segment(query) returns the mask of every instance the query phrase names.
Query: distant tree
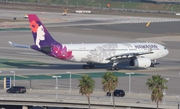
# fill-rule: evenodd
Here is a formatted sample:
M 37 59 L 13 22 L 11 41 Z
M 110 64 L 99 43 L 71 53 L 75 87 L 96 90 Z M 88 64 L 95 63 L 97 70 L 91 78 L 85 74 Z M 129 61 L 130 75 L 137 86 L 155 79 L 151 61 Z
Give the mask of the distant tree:
M 167 87 L 166 85 L 165 87 L 165 83 L 169 82 L 165 79 L 160 76 L 162 75 L 156 74 L 158 75 L 153 75 L 152 78 L 149 78 L 146 83 L 146 84 L 149 88 L 149 90 L 152 90 L 151 97 L 152 103 L 154 100 L 157 104 L 157 109 L 158 109 L 159 102 L 161 102 L 163 98 L 163 90 L 168 88 Z
M 79 80 L 79 87 L 78 85 L 79 89 L 79 93 L 83 94 L 81 95 L 86 95 L 87 99 L 88 99 L 89 109 L 90 109 L 90 94 L 92 94 L 95 86 L 95 83 L 94 78 L 93 80 L 90 76 L 86 75 L 83 75 Z
M 107 72 L 101 77 L 102 79 L 103 90 L 106 92 L 110 92 L 113 97 L 113 103 L 114 109 L 115 109 L 115 105 L 114 94 L 113 93 L 116 88 L 117 88 L 118 78 L 119 77 L 115 76 L 112 72 Z

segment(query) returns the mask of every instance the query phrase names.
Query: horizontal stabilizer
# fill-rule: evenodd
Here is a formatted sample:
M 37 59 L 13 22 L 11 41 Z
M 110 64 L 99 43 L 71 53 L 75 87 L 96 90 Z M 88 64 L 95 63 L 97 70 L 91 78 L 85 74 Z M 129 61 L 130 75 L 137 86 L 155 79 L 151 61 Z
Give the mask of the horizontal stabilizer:
M 10 41 L 9 40 L 9 44 L 14 47 L 23 48 L 30 48 L 30 46 L 18 44 L 15 44 Z

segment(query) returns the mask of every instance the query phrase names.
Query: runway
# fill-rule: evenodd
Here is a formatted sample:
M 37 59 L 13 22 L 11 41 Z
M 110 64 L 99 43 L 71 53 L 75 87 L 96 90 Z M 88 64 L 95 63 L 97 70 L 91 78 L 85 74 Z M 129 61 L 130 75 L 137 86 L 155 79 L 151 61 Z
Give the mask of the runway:
M 122 72 L 132 72 L 136 73 L 149 74 L 149 76 L 136 76 L 132 77 L 132 92 L 145 93 L 150 93 L 145 83 L 149 77 L 154 74 L 159 74 L 170 79 L 167 85 L 168 87 L 167 94 L 174 95 L 180 95 L 179 90 L 180 74 L 179 76 L 180 68 L 179 69 L 180 61 L 180 54 L 179 50 L 180 42 L 180 27 L 179 23 L 180 19 L 168 18 L 159 18 L 141 17 L 121 16 L 103 15 L 69 14 L 69 16 L 61 16 L 61 13 L 38 12 L 24 11 L 0 10 L 1 13 L 0 18 L 12 19 L 14 17 L 24 21 L 18 22 L 0 22 L 1 28 L 10 28 L 16 26 L 21 26 L 28 27 L 29 23 L 28 20 L 23 18 L 24 14 L 31 13 L 38 14 L 53 37 L 58 41 L 62 43 L 99 43 L 134 42 L 153 42 L 162 44 L 167 47 L 170 52 L 170 54 L 164 58 L 156 61 L 160 64 L 154 68 L 142 69 L 136 69 L 127 67 L 128 62 L 124 62 L 120 66 Z M 32 35 L 30 30 L 26 30 L 12 31 L 6 30 L 8 31 L 0 31 L 1 40 L 0 41 L 0 58 L 5 59 L 29 60 L 33 61 L 42 62 L 50 65 L 45 66 L 36 66 L 35 69 L 29 68 L 18 68 L 18 64 L 16 68 L 5 68 L 1 67 L 0 70 L 2 71 L 1 75 L 11 75 L 8 71 L 13 70 L 17 72 L 15 73 L 19 75 L 40 74 L 64 74 L 67 72 L 77 73 L 100 72 L 106 72 L 106 68 L 108 65 L 103 66 L 101 65 L 96 66 L 97 69 L 87 70 L 82 69 L 83 64 L 79 63 L 72 63 L 59 60 L 49 57 L 41 53 L 27 49 L 15 48 L 11 47 L 7 42 L 10 41 L 26 45 L 32 45 L 33 43 Z M 53 88 L 55 84 L 55 80 L 54 79 L 50 80 L 32 80 L 32 87 L 35 89 L 46 89 Z M 128 75 L 125 77 L 119 77 L 118 88 L 128 91 Z M 69 79 L 62 79 L 59 81 L 60 87 L 65 88 L 69 85 Z M 25 86 L 29 88 L 29 80 L 18 80 L 15 84 Z M 96 84 L 95 89 L 99 91 L 102 87 L 100 78 L 95 78 Z M 78 79 L 72 79 L 72 85 L 74 89 L 78 89 Z M 146 27 L 146 22 L 152 22 L 150 26 Z M 1 88 L 3 88 L 3 81 L 0 81 Z

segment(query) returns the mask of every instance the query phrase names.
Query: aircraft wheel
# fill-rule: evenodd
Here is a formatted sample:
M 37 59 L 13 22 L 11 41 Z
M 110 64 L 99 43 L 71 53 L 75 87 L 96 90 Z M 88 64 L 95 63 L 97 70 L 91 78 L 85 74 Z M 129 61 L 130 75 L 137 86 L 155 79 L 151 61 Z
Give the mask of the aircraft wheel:
M 85 65 L 85 69 L 90 69 L 90 66 L 89 65 Z
M 87 65 L 83 65 L 83 69 L 89 69 L 89 66 Z
M 96 67 L 93 65 L 89 65 L 90 68 L 93 69 Z
M 110 67 L 109 70 L 114 71 L 116 69 L 114 67 Z
M 85 65 L 83 65 L 82 68 L 85 69 Z
M 115 67 L 114 70 L 119 70 L 119 68 L 117 67 Z
M 108 67 L 107 70 L 111 70 L 111 67 Z
M 112 67 L 108 67 L 107 70 L 113 70 L 111 71 L 118 70 L 120 69 L 116 66 Z
M 116 69 L 113 67 L 111 67 L 111 70 L 114 71 Z

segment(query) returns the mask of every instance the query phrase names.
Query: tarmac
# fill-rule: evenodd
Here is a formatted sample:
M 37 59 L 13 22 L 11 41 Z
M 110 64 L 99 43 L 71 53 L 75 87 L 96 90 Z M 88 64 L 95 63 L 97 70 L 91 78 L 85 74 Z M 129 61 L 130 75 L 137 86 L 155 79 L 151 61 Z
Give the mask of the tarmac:
M 138 69 L 127 67 L 128 62 L 123 62 L 120 64 L 121 72 L 132 72 L 140 74 L 149 74 L 146 76 L 132 76 L 131 92 L 132 92 L 131 96 L 126 95 L 124 101 L 131 99 L 132 96 L 133 102 L 138 101 L 148 103 L 151 105 L 156 104 L 151 102 L 150 97 L 151 92 L 145 84 L 148 78 L 155 74 L 159 74 L 166 78 L 170 78 L 167 84 L 168 88 L 165 98 L 169 106 L 174 105 L 172 106 L 176 107 L 179 100 L 179 90 L 180 74 L 179 76 L 180 69 L 179 67 L 180 63 L 179 50 L 180 42 L 179 44 L 180 38 L 179 33 L 180 25 L 178 25 L 180 19 L 168 18 L 132 17 L 117 16 L 103 15 L 85 15 L 73 14 L 65 17 L 60 15 L 59 13 L 51 13 L 47 12 L 45 13 L 29 11 L 20 11 L 4 10 L 0 10 L 4 12 L 0 16 L 1 18 L 12 19 L 13 17 L 17 17 L 17 19 L 24 20 L 23 22 L 1 22 L 0 24 L 2 29 L 15 27 L 22 28 L 19 30 L 6 30 L 0 31 L 1 38 L 0 43 L 0 59 L 9 59 L 8 62 L 2 61 L 0 69 L 2 72 L 0 75 L 4 76 L 7 75 L 12 77 L 12 74 L 8 72 L 14 70 L 17 76 L 38 75 L 53 75 L 57 74 L 62 75 L 66 74 L 66 72 L 71 72 L 74 74 L 85 73 L 106 72 L 105 68 L 109 65 L 100 65 L 96 66 L 96 69 L 90 70 L 86 70 L 82 69 L 82 64 L 78 63 L 72 63 L 66 62 L 49 57 L 48 57 L 43 54 L 26 49 L 14 48 L 10 47 L 8 41 L 21 44 L 32 45 L 33 42 L 31 32 L 28 30 L 23 30 L 23 28 L 27 28 L 28 24 L 28 20 L 23 18 L 24 14 L 29 13 L 33 13 L 37 14 L 42 18 L 47 18 L 42 20 L 42 22 L 45 22 L 49 31 L 55 39 L 63 43 L 98 43 L 105 42 L 109 43 L 116 42 L 140 42 L 145 41 L 158 43 L 162 44 L 166 46 L 170 52 L 170 54 L 164 58 L 157 61 L 159 64 L 154 68 L 142 69 Z M 55 85 L 55 79 L 50 79 L 46 80 L 32 80 L 31 82 L 32 94 L 39 95 L 42 91 L 46 91 L 54 89 Z M 119 77 L 118 89 L 124 89 L 127 94 L 129 90 L 129 83 L 128 76 Z M 69 86 L 69 78 L 63 78 L 59 80 L 59 88 L 64 88 L 66 91 L 59 91 L 62 97 L 66 93 Z M 72 89 L 73 87 L 72 95 L 79 96 L 78 89 L 78 79 L 73 77 L 72 82 Z M 29 90 L 30 86 L 29 78 L 25 80 L 16 80 L 16 85 L 26 86 Z M 102 90 L 101 79 L 99 78 L 94 78 L 96 82 L 95 90 Z M 104 98 L 105 93 L 103 92 L 100 93 L 96 91 L 93 93 L 94 99 L 99 95 Z M 0 80 L 0 86 L 2 90 L 3 88 L 4 82 Z M 146 27 L 146 23 L 150 21 L 154 22 L 149 25 L 151 26 Z M 26 61 L 26 65 L 27 66 L 22 67 L 22 61 Z M 37 63 L 33 65 L 27 61 L 31 61 Z M 59 19 L 57 20 L 52 20 L 52 17 Z M 40 63 L 44 63 L 46 64 L 38 65 Z M 40 89 L 40 93 L 36 91 Z M 49 92 L 54 93 L 54 90 Z M 9 96 L 8 93 L 4 95 Z M 20 95 L 14 95 L 19 97 Z M 4 91 L 1 92 L 4 94 Z

